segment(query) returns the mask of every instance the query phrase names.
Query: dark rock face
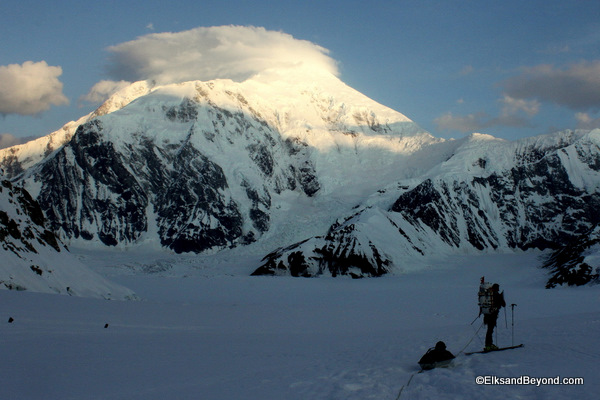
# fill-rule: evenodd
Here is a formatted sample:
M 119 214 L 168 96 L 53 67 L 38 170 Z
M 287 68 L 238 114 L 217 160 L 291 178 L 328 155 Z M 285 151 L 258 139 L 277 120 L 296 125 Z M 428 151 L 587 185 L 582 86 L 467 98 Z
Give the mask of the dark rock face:
M 355 234 L 356 228 L 355 224 L 350 223 L 339 226 L 333 226 L 325 238 L 327 244 L 314 252 L 320 255 L 323 268 L 327 268 L 332 276 L 343 275 L 348 275 L 352 277 L 374 277 L 381 276 L 388 272 L 391 262 L 380 253 L 376 246 L 369 240 L 366 244 L 361 242 Z
M 58 252 L 62 251 L 57 238 L 51 231 L 46 228 L 46 222 L 42 210 L 39 205 L 30 195 L 27 191 L 16 186 L 5 180 L 0 183 L 0 196 L 8 201 L 9 207 L 15 210 L 14 214 L 9 212 L 9 210 L 0 210 L 0 242 L 4 250 L 10 251 L 16 254 L 20 257 L 23 253 L 39 253 L 36 249 L 40 246 L 46 246 L 51 248 Z M 34 268 L 39 269 L 39 267 L 33 266 Z
M 289 155 L 295 163 L 290 164 L 289 169 L 292 175 L 288 184 L 290 189 L 294 190 L 296 186 L 297 181 L 304 193 L 310 197 L 314 196 L 320 189 L 320 184 L 316 175 L 315 168 L 308 156 L 310 151 L 307 144 L 299 140 L 286 139 L 284 145 Z
M 270 217 L 268 211 L 271 207 L 271 197 L 267 189 L 264 187 L 261 194 L 248 183 L 244 181 L 242 185 L 246 190 L 246 194 L 252 205 L 249 214 L 251 220 L 255 228 L 262 233 L 268 231 L 270 224 Z
M 281 257 L 282 254 L 278 252 L 267 255 L 263 261 L 267 260 L 264 264 L 252 273 L 253 276 L 270 275 L 290 275 L 294 277 L 310 277 L 314 276 L 311 271 L 311 266 L 306 262 L 304 254 L 300 251 L 294 251 L 288 255 L 285 263 L 282 261 L 276 262 L 276 259 Z
M 16 155 L 14 149 L 9 149 L 12 153 L 1 162 L 0 165 L 4 171 L 7 177 L 17 176 L 24 171 L 23 167 L 21 163 Z
M 30 174 L 42 185 L 37 197 L 52 229 L 66 239 L 98 240 L 109 246 L 134 243 L 149 235 L 158 235 L 162 245 L 176 252 L 202 252 L 212 249 L 220 249 L 253 242 L 270 228 L 271 194 L 289 190 L 299 190 L 312 197 L 320 187 L 314 168 L 308 160 L 308 150 L 302 145 L 293 146 L 280 138 L 256 112 L 234 112 L 221 108 L 210 102 L 201 106 L 195 100 L 184 99 L 179 105 L 160 107 L 167 129 L 172 127 L 174 139 L 157 140 L 153 129 L 126 133 L 127 140 L 109 135 L 115 127 L 98 118 L 80 126 L 70 142 Z M 195 124 L 200 117 L 213 122 L 212 126 Z M 237 159 L 218 155 L 238 151 Z M 236 163 L 236 167 L 227 171 L 230 162 Z
M 227 181 L 221 168 L 187 143 L 175 151 L 158 147 L 151 141 L 142 139 L 140 152 L 131 151 L 132 158 L 127 159 L 116 150 L 112 142 L 103 140 L 101 121 L 95 120 L 80 127 L 72 142 L 44 165 L 38 176 L 46 177 L 39 198 L 54 229 L 62 232 L 68 237 L 91 239 L 97 236 L 106 245 L 135 242 L 147 231 L 148 223 L 147 211 L 150 206 L 156 214 L 161 243 L 177 252 L 198 251 L 230 244 L 241 235 L 242 218 L 236 204 L 222 192 L 227 190 Z
M 159 234 L 163 245 L 179 253 L 184 252 L 200 252 L 215 247 L 223 247 L 231 244 L 242 235 L 243 218 L 235 202 L 222 193 L 229 187 L 222 169 L 189 145 L 184 145 L 173 161 L 173 170 L 167 180 L 163 182 L 164 188 L 156 198 L 155 209 L 158 216 Z
M 137 239 L 147 226 L 146 211 L 148 200 L 145 192 L 130 169 L 126 168 L 124 158 L 114 150 L 113 144 L 102 140 L 102 124 L 96 120 L 80 127 L 71 142 L 43 165 L 38 176 L 43 182 L 38 198 L 53 230 L 57 232 L 63 232 L 68 237 L 91 239 L 96 235 L 105 245 L 112 245 Z
M 447 204 L 447 199 L 451 196 L 451 190 L 445 182 L 441 184 L 441 189 L 435 188 L 432 180 L 428 179 L 412 190 L 401 195 L 392 206 L 391 211 L 401 213 L 404 211 L 405 218 L 414 223 L 420 222 L 428 226 L 442 238 L 447 244 L 458 246 L 460 242 L 458 235 L 458 217 L 450 211 L 457 211 L 457 205 L 453 204 Z
M 68 251 L 65 245 L 48 227 L 48 221 L 45 217 L 40 206 L 25 189 L 5 180 L 0 183 L 0 255 L 3 259 L 0 263 L 0 287 L 10 290 L 39 292 L 80 296 L 90 296 L 108 299 L 133 299 L 138 298 L 130 290 L 110 282 L 90 270 Z
M 192 121 L 196 120 L 198 116 L 198 112 L 196 107 L 196 103 L 191 100 L 186 98 L 182 102 L 178 107 L 174 106 L 168 107 L 163 105 L 163 109 L 167 118 L 172 121 L 178 121 L 183 123 Z
M 290 275 L 294 277 L 315 277 L 325 274 L 335 277 L 340 276 L 348 276 L 353 278 L 372 277 L 378 277 L 388 273 L 392 263 L 379 253 L 378 249 L 370 242 L 368 246 L 369 252 L 362 251 L 350 236 L 349 242 L 339 245 L 333 238 L 325 239 L 325 245 L 315 248 L 309 253 L 301 250 L 299 245 L 276 251 L 266 256 L 263 260 L 263 264 L 254 271 L 252 275 Z
M 586 260 L 586 254 L 600 252 L 600 227 L 596 228 L 572 240 L 565 245 L 551 253 L 545 260 L 543 264 L 544 268 L 549 269 L 550 277 L 546 285 L 547 288 L 553 288 L 560 285 L 579 286 L 591 283 L 600 283 L 600 266 L 593 264 Z
M 351 221 L 360 215 L 357 214 L 345 221 L 332 226 L 326 236 L 303 241 L 289 247 L 276 250 L 262 259 L 263 263 L 252 275 L 289 275 L 297 277 L 314 277 L 326 274 L 333 277 L 342 276 L 348 276 L 353 278 L 372 277 L 378 277 L 388 273 L 391 267 L 391 261 L 370 241 L 363 242 L 359 227 Z
M 600 204 L 600 194 L 575 187 L 556 153 L 531 164 L 519 165 L 502 174 L 494 173 L 486 177 L 474 177 L 471 181 L 454 182 L 426 180 L 412 190 L 402 194 L 391 207 L 391 211 L 400 213 L 408 220 L 428 226 L 450 245 L 457 247 L 461 244 L 461 231 L 458 224 L 464 224 L 468 241 L 475 249 L 497 248 L 505 243 L 511 248 L 527 249 L 532 248 L 544 249 L 554 248 L 583 233 L 600 222 L 600 215 L 597 211 Z

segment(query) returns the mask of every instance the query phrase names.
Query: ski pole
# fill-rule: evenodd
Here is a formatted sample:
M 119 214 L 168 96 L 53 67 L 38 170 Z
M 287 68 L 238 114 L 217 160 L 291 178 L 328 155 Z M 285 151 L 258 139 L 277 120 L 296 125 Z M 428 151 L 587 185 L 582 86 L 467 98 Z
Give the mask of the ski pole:
M 512 336 L 512 346 L 514 346 L 514 307 L 517 305 L 513 303 L 512 305 L 511 303 L 511 318 Z
M 508 328 L 507 321 L 506 309 L 506 305 L 504 305 L 505 322 L 505 326 L 506 330 Z M 504 291 L 500 294 L 502 295 L 502 299 L 504 299 Z
M 497 328 L 494 333 L 495 333 L 495 342 L 497 346 L 498 343 L 498 333 L 499 329 Z
M 471 325 L 481 316 L 481 312 L 471 323 L 470 325 Z

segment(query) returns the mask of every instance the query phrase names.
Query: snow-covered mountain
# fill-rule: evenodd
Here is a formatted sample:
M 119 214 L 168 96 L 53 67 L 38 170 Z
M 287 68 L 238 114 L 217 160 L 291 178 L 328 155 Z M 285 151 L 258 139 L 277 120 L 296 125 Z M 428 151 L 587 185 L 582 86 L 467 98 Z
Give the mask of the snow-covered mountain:
M 39 205 L 24 189 L 14 186 L 7 180 L 2 180 L 0 184 L 0 253 L 2 260 L 0 267 L 0 284 L 2 289 L 21 290 L 29 290 L 37 292 L 58 293 L 71 295 L 112 299 L 135 299 L 134 293 L 118 284 L 111 283 L 85 266 L 71 255 L 54 233 L 47 229 L 45 217 Z
M 242 82 L 221 79 L 158 86 L 144 81 L 123 89 L 91 115 L 84 117 L 71 139 L 60 148 L 30 145 L 34 156 L 10 158 L 12 177 L 39 201 L 51 230 L 67 243 L 126 247 L 148 245 L 178 252 L 214 253 L 242 248 L 246 255 L 266 256 L 254 273 L 263 274 L 376 276 L 416 268 L 430 257 L 455 253 L 556 248 L 598 225 L 600 153 L 600 131 L 569 131 L 511 142 L 480 134 L 448 142 L 434 137 L 403 115 L 369 99 L 325 71 L 298 68 L 266 71 Z
M 451 151 L 447 159 L 417 179 L 402 180 L 379 191 L 344 219 L 332 224 L 326 233 L 277 250 L 267 255 L 254 274 L 290 274 L 296 276 L 313 276 L 321 274 L 363 276 L 378 276 L 398 269 L 405 270 L 417 265 L 422 255 L 444 255 L 450 253 L 558 248 L 598 226 L 600 201 L 600 130 L 567 132 L 510 142 L 479 134 L 437 147 Z
M 92 118 L 80 126 L 70 142 L 30 169 L 19 179 L 40 202 L 53 230 L 69 242 L 93 241 L 113 246 L 146 243 L 157 243 L 176 252 L 198 252 L 215 251 L 263 240 L 270 249 L 317 233 L 379 186 L 402 171 L 403 176 L 411 176 L 429 169 L 434 164 L 430 161 L 409 165 L 408 159 L 426 145 L 440 142 L 403 115 L 366 98 L 329 73 L 295 70 L 264 73 L 240 84 L 229 80 L 199 81 L 157 87 L 119 110 Z M 359 180 L 361 184 L 345 190 Z

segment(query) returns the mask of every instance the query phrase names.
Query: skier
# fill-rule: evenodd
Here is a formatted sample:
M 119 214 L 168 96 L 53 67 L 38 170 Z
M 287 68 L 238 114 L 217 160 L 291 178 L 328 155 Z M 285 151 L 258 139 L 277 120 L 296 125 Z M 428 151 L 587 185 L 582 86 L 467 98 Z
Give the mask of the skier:
M 484 313 L 484 324 L 487 325 L 487 330 L 485 342 L 485 351 L 496 350 L 499 348 L 493 343 L 493 333 L 497 320 L 499 312 L 501 307 L 505 307 L 506 305 L 504 298 L 504 294 L 499 292 L 499 285 L 495 282 L 491 287 L 489 294 L 490 299 L 490 303 L 488 307 L 482 307 L 480 311 Z

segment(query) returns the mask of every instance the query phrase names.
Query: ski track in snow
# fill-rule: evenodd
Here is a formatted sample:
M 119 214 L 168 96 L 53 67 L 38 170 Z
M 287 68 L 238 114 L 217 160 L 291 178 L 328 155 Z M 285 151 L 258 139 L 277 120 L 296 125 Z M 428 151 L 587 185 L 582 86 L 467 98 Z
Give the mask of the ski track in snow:
M 537 253 L 449 258 L 445 264 L 404 275 L 370 279 L 261 277 L 215 274 L 208 276 L 206 270 L 175 274 L 172 269 L 149 274 L 132 273 L 126 268 L 116 268 L 103 252 L 104 263 L 86 256 L 97 272 L 111 273 L 109 278 L 134 290 L 143 301 L 113 301 L 21 292 L 0 291 L 1 397 L 8 399 L 318 399 L 329 400 L 396 399 L 402 388 L 401 399 L 499 399 L 516 398 L 539 399 L 595 399 L 600 388 L 598 381 L 600 351 L 597 347 L 600 326 L 599 287 L 543 289 L 545 272 L 538 269 Z M 485 329 L 474 335 L 483 319 L 470 323 L 477 315 L 477 288 L 482 274 L 490 281 L 499 282 L 509 305 L 506 316 L 502 311 L 498 320 L 498 345 L 511 345 L 511 304 L 516 302 L 514 343 L 526 343 L 524 348 L 489 354 L 459 355 L 451 367 L 419 373 L 418 359 L 439 340 L 443 340 L 455 355 L 473 338 L 464 351 L 481 349 Z M 476 376 L 521 377 L 584 377 L 584 386 L 476 385 Z M 126 260 L 122 253 L 118 262 Z

